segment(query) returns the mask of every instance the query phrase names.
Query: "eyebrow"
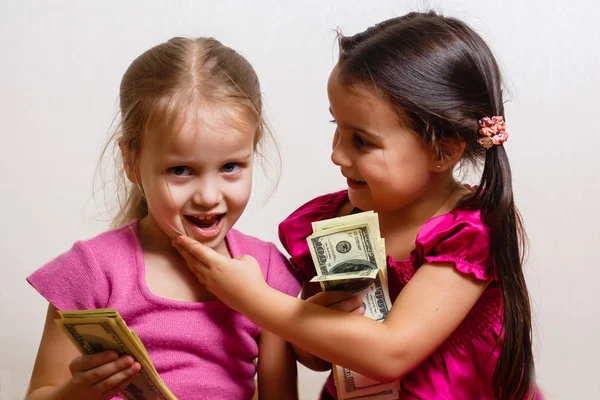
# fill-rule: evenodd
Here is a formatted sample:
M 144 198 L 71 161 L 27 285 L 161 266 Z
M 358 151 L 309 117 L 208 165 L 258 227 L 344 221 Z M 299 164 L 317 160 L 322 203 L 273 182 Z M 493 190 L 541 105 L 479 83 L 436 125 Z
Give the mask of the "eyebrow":
M 337 124 L 340 125 L 344 128 L 361 133 L 362 134 L 370 137 L 377 140 L 381 140 L 380 136 L 358 126 L 351 124 L 341 124 Z M 335 117 L 330 106 L 329 111 L 333 118 L 335 119 Z
M 243 160 L 245 161 L 253 157 L 254 154 L 252 153 L 246 153 L 239 156 L 238 157 L 235 153 L 234 155 L 232 158 L 232 159 L 237 160 Z
M 163 158 L 167 163 L 171 163 L 192 164 L 198 160 L 193 157 L 187 155 L 174 153 L 169 153 Z M 226 163 L 242 161 L 242 162 L 246 162 L 253 157 L 254 153 L 250 152 L 251 153 L 241 152 L 237 153 L 233 152 L 229 157 L 224 157 Z

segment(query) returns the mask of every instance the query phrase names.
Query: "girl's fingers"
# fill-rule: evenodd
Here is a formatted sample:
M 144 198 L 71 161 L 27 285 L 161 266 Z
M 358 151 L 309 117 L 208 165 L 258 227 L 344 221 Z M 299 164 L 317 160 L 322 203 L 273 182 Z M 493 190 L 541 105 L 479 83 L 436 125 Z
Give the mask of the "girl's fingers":
M 138 362 L 134 362 L 124 369 L 120 369 L 111 374 L 103 380 L 96 383 L 92 386 L 102 393 L 114 390 L 119 390 L 115 393 L 117 393 L 124 389 L 119 387 L 127 380 L 134 377 L 140 370 L 141 366 Z
M 203 267 L 204 265 L 196 258 L 184 247 L 180 244 L 176 242 L 173 243 L 173 244 L 180 254 L 184 259 L 190 268 Z
M 118 359 L 118 354 L 115 350 L 111 350 L 95 354 L 87 355 L 83 355 L 79 356 L 72 360 L 69 366 L 72 374 L 79 373 L 85 371 L 91 370 L 102 365 L 112 362 Z
M 363 304 L 361 296 L 352 296 L 328 307 L 336 310 L 344 312 L 352 312 L 359 309 Z
M 184 259 L 188 265 L 188 266 L 193 267 L 206 267 L 200 260 L 185 247 L 176 241 L 173 241 L 173 245 Z
M 181 245 L 181 244 L 174 240 L 172 243 L 173 246 L 188 263 L 192 260 L 192 256 L 186 249 L 186 248 Z
M 121 371 L 127 369 L 135 362 L 131 356 L 125 356 L 114 361 L 84 372 L 80 374 L 81 379 L 90 384 L 96 384 Z M 102 390 L 103 391 L 109 388 L 107 388 Z
M 176 242 L 178 243 L 190 253 L 195 258 L 200 262 L 206 266 L 210 267 L 210 266 L 229 261 L 229 259 L 222 255 L 217 252 L 211 248 L 202 244 L 187 236 L 181 236 L 177 237 Z
M 204 285 L 206 284 L 203 274 L 203 268 L 205 268 L 196 258 L 183 247 L 175 241 L 173 241 L 173 245 L 184 259 L 190 270 L 199 282 Z
M 103 394 L 107 399 L 111 399 L 121 392 L 130 384 L 134 381 L 137 376 L 139 372 L 139 369 L 138 371 L 133 373 L 133 375 L 132 375 L 111 389 L 103 393 Z
M 364 315 L 366 311 L 364 306 L 362 304 L 361 306 L 352 311 L 351 314 Z

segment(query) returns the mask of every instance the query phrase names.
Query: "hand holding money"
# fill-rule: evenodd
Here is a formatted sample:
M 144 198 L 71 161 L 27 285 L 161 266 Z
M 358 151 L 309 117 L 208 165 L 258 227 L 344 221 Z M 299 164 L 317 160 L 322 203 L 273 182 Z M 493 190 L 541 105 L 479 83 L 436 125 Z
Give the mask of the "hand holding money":
M 136 377 L 142 366 L 130 356 L 119 357 L 118 353 L 114 351 L 106 351 L 101 353 L 80 356 L 75 358 L 69 365 L 72 376 L 59 390 L 60 397 L 74 399 L 107 400 L 111 399 L 126 388 Z
M 324 292 L 333 292 L 341 290 L 356 292 L 362 301 L 365 312 L 365 316 L 380 322 L 384 320 L 392 306 L 388 291 L 386 258 L 384 240 L 380 236 L 378 217 L 373 211 L 313 223 L 313 234 L 307 240 L 317 274 L 310 282 L 319 282 Z M 355 399 L 392 400 L 397 399 L 400 388 L 399 382 L 387 383 L 378 382 L 346 368 L 334 365 L 333 373 L 339 399 Z
M 57 311 L 61 319 L 56 320 L 59 327 L 84 356 L 75 358 L 70 365 L 73 378 L 64 385 L 65 398 L 106 399 L 110 399 L 118 393 L 125 399 L 134 400 L 177 400 L 160 378 L 142 342 L 135 332 L 129 329 L 117 311 L 113 309 L 94 309 L 90 310 Z
M 305 301 L 309 302 L 342 312 L 353 313 L 364 315 L 365 311 L 362 296 L 349 291 L 326 291 L 315 294 Z

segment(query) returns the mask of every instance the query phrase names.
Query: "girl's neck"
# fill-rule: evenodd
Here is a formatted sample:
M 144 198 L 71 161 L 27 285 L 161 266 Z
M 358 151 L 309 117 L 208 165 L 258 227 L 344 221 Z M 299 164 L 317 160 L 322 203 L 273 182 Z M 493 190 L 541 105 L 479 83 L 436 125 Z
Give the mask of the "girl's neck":
M 151 215 L 148 215 L 139 221 L 139 231 L 140 239 L 145 250 L 148 250 L 162 252 L 177 253 L 176 249 L 172 245 L 171 238 L 160 228 Z
M 148 289 L 153 295 L 171 300 L 186 302 L 202 302 L 218 300 L 215 296 L 211 293 L 199 282 L 182 257 L 172 245 L 170 237 L 165 233 L 151 216 L 147 216 L 140 220 L 138 227 L 143 250 L 144 264 L 144 277 Z
M 418 199 L 405 207 L 396 210 L 379 212 L 379 219 L 381 232 L 383 237 L 390 236 L 394 236 L 403 232 L 417 232 L 427 221 L 433 217 L 447 213 L 454 209 L 460 200 L 467 194 L 468 190 L 457 182 L 449 175 L 444 179 L 436 182 Z

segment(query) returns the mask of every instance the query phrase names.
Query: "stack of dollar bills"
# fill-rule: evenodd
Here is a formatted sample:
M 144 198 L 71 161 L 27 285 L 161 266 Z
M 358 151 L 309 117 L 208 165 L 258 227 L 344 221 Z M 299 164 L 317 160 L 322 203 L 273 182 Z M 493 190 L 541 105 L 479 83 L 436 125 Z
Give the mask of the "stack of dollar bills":
M 136 333 L 129 329 L 119 314 L 115 309 L 107 308 L 105 309 L 57 311 L 61 318 L 56 320 L 59 327 L 74 344 L 82 354 L 94 354 L 109 350 L 115 350 L 120 356 L 129 355 L 141 364 L 141 369 L 135 379 L 120 395 L 126 399 L 135 400 L 177 400 L 160 378 L 142 342 Z
M 392 305 L 388 289 L 386 256 L 384 239 L 380 235 L 379 223 L 377 214 L 371 211 L 316 222 L 312 223 L 313 233 L 307 240 L 313 261 L 318 275 L 310 282 L 319 282 L 323 291 L 348 290 L 359 293 L 362 298 L 365 311 L 365 316 L 380 322 L 384 320 Z M 340 366 L 333 365 L 333 373 L 339 400 L 354 399 L 392 400 L 397 399 L 400 388 L 399 382 L 385 383 L 375 381 L 365 376 Z

